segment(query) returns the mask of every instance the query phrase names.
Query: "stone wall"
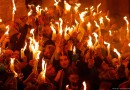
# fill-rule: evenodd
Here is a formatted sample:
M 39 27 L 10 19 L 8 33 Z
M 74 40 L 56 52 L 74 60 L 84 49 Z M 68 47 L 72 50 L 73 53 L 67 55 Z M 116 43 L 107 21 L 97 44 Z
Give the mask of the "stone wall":
M 13 5 L 12 4 L 12 0 L 0 0 L 0 19 L 1 17 L 4 22 L 7 21 L 12 20 L 12 11 Z M 17 8 L 15 15 L 15 19 L 16 19 L 22 16 L 27 15 L 27 12 L 25 4 L 25 0 L 15 0 L 16 10 Z

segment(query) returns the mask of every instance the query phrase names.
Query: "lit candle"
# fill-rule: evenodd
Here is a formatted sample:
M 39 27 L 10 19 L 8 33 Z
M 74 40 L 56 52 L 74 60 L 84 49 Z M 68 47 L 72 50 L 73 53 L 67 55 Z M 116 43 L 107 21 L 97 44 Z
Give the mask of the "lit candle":
M 0 24 L 2 21 L 2 19 L 0 19 Z
M 41 13 L 42 9 L 40 7 L 42 6 L 37 5 L 36 7 L 36 11 L 38 16 L 42 14 Z M 31 10 L 31 12 L 32 12 L 32 11 Z M 30 13 L 30 15 L 31 15 L 31 14 Z
M 10 25 L 6 26 L 7 32 L 6 30 L 5 35 L 9 35 L 9 30 L 10 30 L 9 26 Z
M 76 3 L 76 7 L 75 5 L 74 9 L 76 13 L 78 12 L 78 8 L 82 5 L 80 3 Z
M 69 85 L 66 85 L 66 90 L 69 90 Z
M 130 47 L 130 43 L 128 43 L 129 48 Z
M 67 33 L 69 30 L 67 25 L 64 32 L 64 36 L 65 40 L 69 40 L 70 37 Z
M 82 22 L 84 22 L 84 18 L 87 13 L 89 12 L 85 11 L 83 13 L 82 11 L 79 15 Z
M 103 17 L 100 17 L 99 20 L 100 21 L 100 25 L 103 29 L 104 27 Z
M 107 45 L 108 57 L 110 57 L 110 43 L 108 43 L 104 41 L 104 45 L 105 43 Z
M 127 28 L 127 33 L 126 37 L 129 41 L 129 23 L 126 16 L 124 18 L 125 22 L 126 20 Z
M 12 0 L 13 6 L 12 17 L 12 21 L 14 21 L 14 17 L 16 9 L 15 3 L 14 0 Z
M 92 5 L 90 8 L 90 14 L 93 15 L 94 7 Z
M 14 66 L 14 62 L 15 58 L 11 58 L 10 65 L 10 70 L 14 73 L 14 77 L 17 77 L 18 75 L 15 71 Z
M 76 53 L 76 47 L 74 45 L 73 50 L 73 55 L 77 54 Z
M 85 81 L 81 84 L 83 84 L 83 90 L 87 90 L 87 86 Z
M 105 16 L 105 17 L 108 22 L 108 27 L 110 24 L 110 18 L 107 17 L 109 16 Z
M 109 30 L 109 36 L 112 36 L 112 32 L 113 31 Z
M 71 8 L 71 4 L 70 6 L 66 1 L 64 1 L 65 13 L 69 12 Z

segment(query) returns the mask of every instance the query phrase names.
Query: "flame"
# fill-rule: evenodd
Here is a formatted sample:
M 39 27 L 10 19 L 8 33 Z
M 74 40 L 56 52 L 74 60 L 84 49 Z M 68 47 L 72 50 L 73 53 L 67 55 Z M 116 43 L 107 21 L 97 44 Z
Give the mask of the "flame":
M 129 40 L 129 20 L 128 22 L 126 15 L 124 18 L 125 22 L 126 20 L 127 28 L 127 37 Z
M 101 17 L 99 18 L 100 24 L 103 24 L 104 25 L 103 21 L 103 17 Z
M 13 13 L 12 17 L 12 21 L 14 21 L 14 16 L 16 9 L 15 3 L 14 0 L 12 0 L 13 6 L 13 8 L 12 15 Z
M 84 88 L 83 90 L 87 90 L 87 86 L 85 81 L 82 83 Z
M 31 8 L 29 12 L 28 11 L 28 16 L 31 16 L 33 11 L 32 10 Z
M 121 54 L 117 51 L 118 50 L 114 48 L 114 51 L 118 56 L 119 61 L 121 57 Z
M 76 13 L 78 12 L 78 8 L 82 5 L 80 3 L 76 3 L 76 7 L 75 5 L 74 9 Z
M 2 22 L 2 19 L 0 19 L 0 22 Z
M 97 28 L 100 29 L 100 27 L 97 22 L 97 21 L 94 20 L 94 22 Z
M 58 0 L 54 0 L 55 4 L 54 2 L 54 6 L 57 6 L 60 1 L 61 3 L 61 0 L 56 1 Z
M 110 18 L 107 17 L 109 16 L 105 16 L 105 17 L 108 22 L 109 24 L 110 22 Z
M 93 12 L 93 16 L 95 17 L 96 16 L 96 12 Z
M 87 24 L 87 30 L 91 30 L 91 23 L 89 21 Z
M 73 50 L 73 55 L 77 54 L 76 53 L 76 47 L 74 45 Z
M 42 15 L 41 14 L 42 9 L 40 7 L 42 6 L 38 5 L 36 7 L 36 11 L 38 15 Z
M 98 34 L 94 32 L 95 33 L 91 33 L 94 35 L 95 39 L 94 48 L 98 42 Z
M 84 19 L 85 15 L 89 12 L 85 11 L 80 14 L 79 15 L 82 22 L 84 22 Z
M 90 48 L 93 48 L 92 38 L 89 34 L 88 45 L 86 45 Z
M 93 14 L 94 8 L 92 5 L 90 8 L 90 14 Z
M 97 5 L 97 14 L 99 12 L 99 8 L 101 5 L 101 3 Z
M 14 73 L 14 77 L 17 77 L 18 75 L 15 71 L 14 66 L 14 62 L 15 58 L 11 58 L 10 65 L 10 70 Z
M 71 7 L 71 5 L 69 5 L 65 0 L 64 2 L 65 10 L 68 11 L 70 11 Z
M 63 21 L 60 17 L 59 19 L 60 23 L 60 28 L 59 32 L 62 37 L 62 31 L 63 33 L 62 27 Z
M 109 35 L 112 36 L 112 32 L 113 31 L 109 30 Z
M 66 90 L 69 90 L 69 85 L 66 85 Z
M 40 57 L 40 53 L 42 52 L 38 50 L 36 54 L 36 59 L 37 61 Z
M 107 43 L 105 40 L 104 43 L 105 44 L 107 45 L 108 53 L 108 57 L 110 54 L 110 43 Z
M 44 60 L 44 57 L 42 60 L 42 69 L 41 74 L 43 79 L 45 80 L 45 77 L 47 64 Z
M 6 30 L 5 35 L 8 35 L 9 33 L 9 26 L 10 25 L 6 26 L 7 32 Z
M 128 45 L 130 48 L 130 43 Z
M 24 54 L 24 52 L 27 46 L 27 42 L 25 42 L 24 48 L 21 48 L 21 57 L 22 59 L 25 55 Z

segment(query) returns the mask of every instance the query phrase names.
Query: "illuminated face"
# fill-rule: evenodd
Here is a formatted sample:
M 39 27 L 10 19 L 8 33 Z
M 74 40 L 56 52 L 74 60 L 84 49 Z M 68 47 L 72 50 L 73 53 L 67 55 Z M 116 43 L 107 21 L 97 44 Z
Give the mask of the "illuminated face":
M 14 51 L 13 56 L 15 59 L 19 59 L 20 57 L 20 52 L 18 51 Z
M 67 68 L 69 65 L 69 61 L 68 57 L 64 55 L 65 56 L 60 56 L 60 66 L 63 68 Z

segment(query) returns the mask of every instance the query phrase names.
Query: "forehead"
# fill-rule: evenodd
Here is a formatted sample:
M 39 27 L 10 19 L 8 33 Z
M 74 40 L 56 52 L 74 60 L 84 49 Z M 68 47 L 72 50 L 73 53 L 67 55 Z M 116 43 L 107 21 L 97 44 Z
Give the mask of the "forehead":
M 63 55 L 64 56 L 60 56 L 60 59 L 67 59 L 67 56 Z

